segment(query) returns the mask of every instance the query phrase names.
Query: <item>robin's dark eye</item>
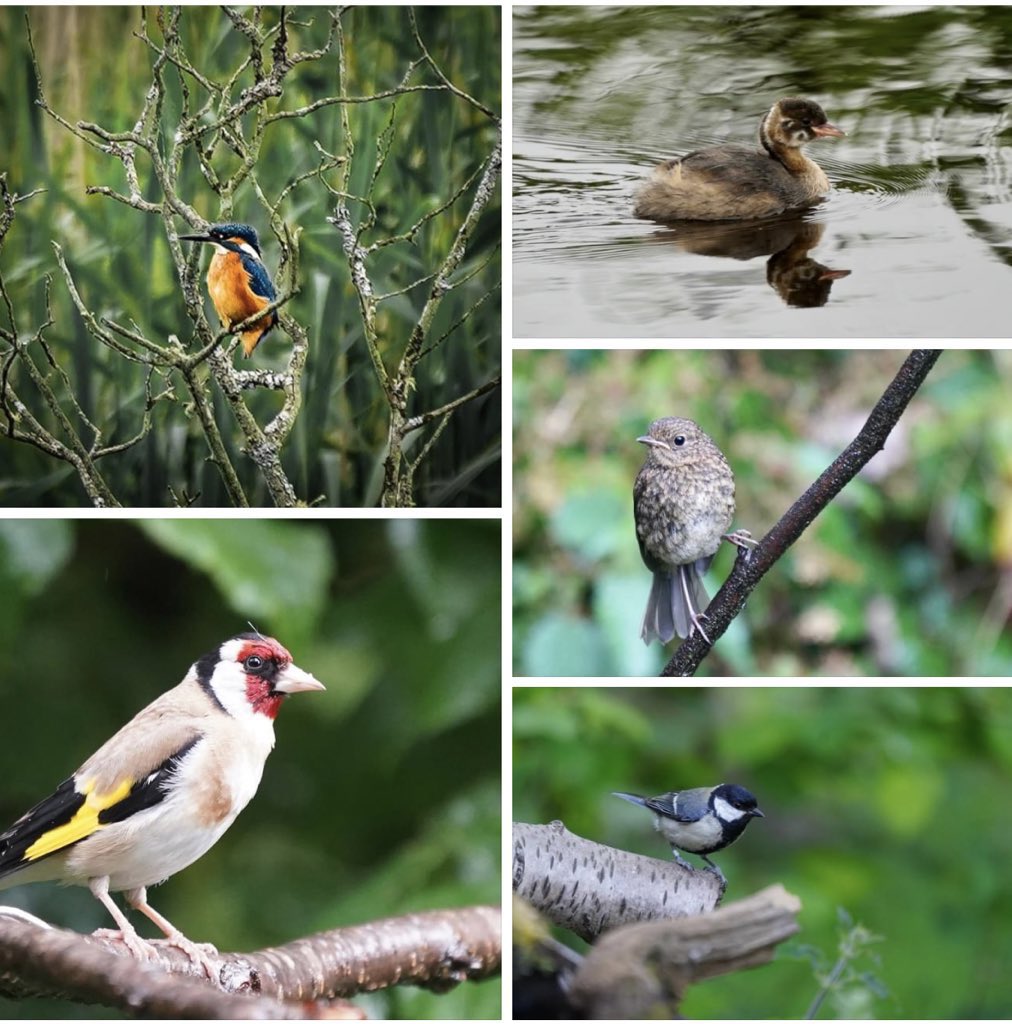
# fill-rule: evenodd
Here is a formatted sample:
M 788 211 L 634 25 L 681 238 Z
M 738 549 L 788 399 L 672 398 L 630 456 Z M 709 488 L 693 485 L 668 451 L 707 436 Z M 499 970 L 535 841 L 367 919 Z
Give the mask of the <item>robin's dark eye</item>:
M 245 668 L 250 671 L 257 671 L 263 667 L 265 661 L 260 656 L 254 655 L 250 655 L 245 659 L 244 664 Z
M 677 446 L 681 446 L 685 444 L 686 439 L 684 435 L 677 435 L 674 439 L 674 444 Z

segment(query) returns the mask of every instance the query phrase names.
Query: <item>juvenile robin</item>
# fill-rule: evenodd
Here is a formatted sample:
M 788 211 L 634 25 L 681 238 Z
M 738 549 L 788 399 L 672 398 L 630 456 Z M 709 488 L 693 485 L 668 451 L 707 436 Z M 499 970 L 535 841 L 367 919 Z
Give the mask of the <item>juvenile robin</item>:
M 665 645 L 677 635 L 686 639 L 695 627 L 709 645 L 710 641 L 700 623 L 709 600 L 701 580 L 723 538 L 740 545 L 753 543 L 745 531 L 727 535 L 735 510 L 735 490 L 732 469 L 716 444 L 694 421 L 676 417 L 667 417 L 653 421 L 647 434 L 636 439 L 647 447 L 647 455 L 634 484 L 634 516 L 642 560 L 654 575 L 640 637 L 648 644 L 656 636 Z

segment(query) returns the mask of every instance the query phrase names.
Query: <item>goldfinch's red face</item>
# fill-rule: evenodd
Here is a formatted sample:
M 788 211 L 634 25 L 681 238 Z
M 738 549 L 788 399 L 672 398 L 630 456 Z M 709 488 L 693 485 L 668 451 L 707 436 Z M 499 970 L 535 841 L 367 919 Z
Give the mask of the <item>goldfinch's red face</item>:
M 275 639 L 257 634 L 244 634 L 223 643 L 213 661 L 209 657 L 198 662 L 198 673 L 201 684 L 231 715 L 238 716 L 252 712 L 273 719 L 277 714 L 284 697 L 291 693 L 325 689 L 313 676 L 294 665 L 290 653 Z

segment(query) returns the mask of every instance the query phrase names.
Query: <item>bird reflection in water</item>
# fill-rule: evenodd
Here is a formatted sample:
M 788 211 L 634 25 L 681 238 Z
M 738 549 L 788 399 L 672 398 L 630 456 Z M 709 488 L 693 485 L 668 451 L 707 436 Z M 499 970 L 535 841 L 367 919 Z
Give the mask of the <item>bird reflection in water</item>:
M 834 281 L 850 275 L 851 271 L 830 269 L 808 254 L 822 239 L 827 225 L 796 215 L 780 219 L 746 222 L 685 222 L 656 233 L 653 238 L 671 242 L 684 251 L 698 255 L 724 257 L 745 261 L 768 255 L 766 278 L 769 284 L 787 305 L 795 307 L 818 307 L 827 303 Z

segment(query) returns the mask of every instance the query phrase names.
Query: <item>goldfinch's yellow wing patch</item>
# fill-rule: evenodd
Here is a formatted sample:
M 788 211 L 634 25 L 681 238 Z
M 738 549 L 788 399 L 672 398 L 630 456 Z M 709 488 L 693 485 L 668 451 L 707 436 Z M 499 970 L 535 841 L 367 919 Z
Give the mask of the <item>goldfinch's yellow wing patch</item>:
M 110 789 L 108 782 L 99 790 L 100 777 L 86 764 L 80 773 L 84 781 L 76 777 L 65 780 L 52 795 L 39 803 L 0 835 L 0 879 L 44 858 L 80 842 L 101 829 L 127 819 L 160 803 L 174 787 L 180 766 L 201 739 L 202 735 L 187 731 L 173 752 L 139 778 L 127 777 Z
M 89 780 L 81 789 L 85 799 L 82 805 L 66 823 L 50 829 L 25 850 L 23 855 L 25 860 L 32 861 L 39 859 L 75 843 L 91 834 L 99 828 L 103 827 L 99 820 L 99 813 L 112 807 L 126 797 L 133 785 L 132 780 L 126 780 L 113 790 L 100 796 L 94 794 L 94 780 Z

